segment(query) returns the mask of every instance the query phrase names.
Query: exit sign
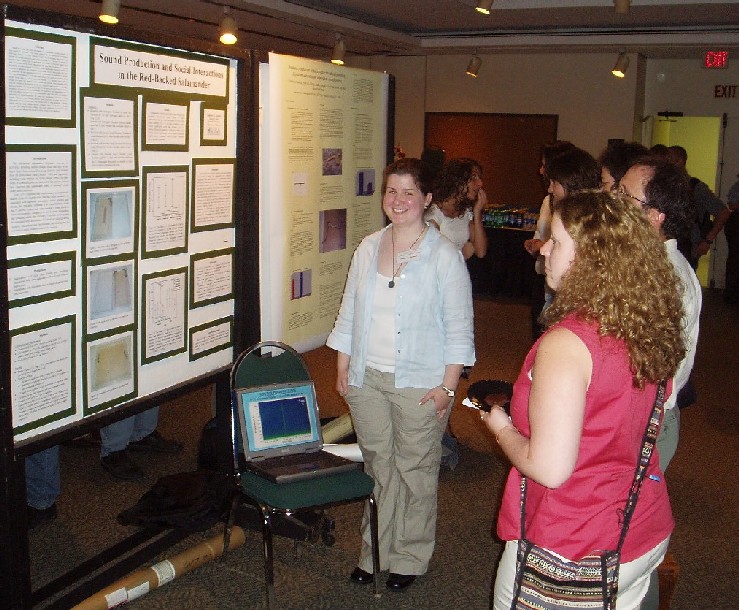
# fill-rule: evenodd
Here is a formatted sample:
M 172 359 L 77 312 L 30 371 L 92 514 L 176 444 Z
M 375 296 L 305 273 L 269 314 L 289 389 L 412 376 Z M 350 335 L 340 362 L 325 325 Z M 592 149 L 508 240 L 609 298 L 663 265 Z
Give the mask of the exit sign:
M 704 57 L 704 68 L 721 69 L 728 67 L 728 51 L 706 51 Z

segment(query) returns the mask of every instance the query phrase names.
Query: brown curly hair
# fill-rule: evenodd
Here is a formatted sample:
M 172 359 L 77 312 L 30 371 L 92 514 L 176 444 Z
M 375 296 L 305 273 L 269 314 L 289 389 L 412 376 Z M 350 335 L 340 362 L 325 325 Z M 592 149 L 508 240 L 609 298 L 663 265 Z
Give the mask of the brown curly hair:
M 433 201 L 439 207 L 448 199 L 453 200 L 456 215 L 461 217 L 469 209 L 473 207 L 474 201 L 470 201 L 467 197 L 468 184 L 474 172 L 482 173 L 482 168 L 476 160 L 468 158 L 456 158 L 447 162 L 441 169 L 435 178 L 433 190 Z
M 575 259 L 561 280 L 554 301 L 542 315 L 544 322 L 549 326 L 573 314 L 587 321 L 598 323 L 600 336 L 612 336 L 624 341 L 628 348 L 635 387 L 643 387 L 645 382 L 653 382 L 672 377 L 685 353 L 682 335 L 682 286 L 667 256 L 664 245 L 641 209 L 622 197 L 613 194 L 594 191 L 584 191 L 567 196 L 557 205 L 554 212 L 561 220 L 565 229 L 575 242 Z

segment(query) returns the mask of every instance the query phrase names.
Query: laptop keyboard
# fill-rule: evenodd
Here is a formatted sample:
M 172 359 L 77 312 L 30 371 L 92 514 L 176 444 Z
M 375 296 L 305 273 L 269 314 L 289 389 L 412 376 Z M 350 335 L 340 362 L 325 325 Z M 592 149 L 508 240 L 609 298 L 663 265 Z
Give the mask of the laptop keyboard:
M 314 461 L 320 458 L 321 452 L 315 453 L 306 453 L 283 456 L 277 456 L 269 459 L 269 463 L 278 464 L 281 466 L 286 466 L 303 463 L 307 461 Z

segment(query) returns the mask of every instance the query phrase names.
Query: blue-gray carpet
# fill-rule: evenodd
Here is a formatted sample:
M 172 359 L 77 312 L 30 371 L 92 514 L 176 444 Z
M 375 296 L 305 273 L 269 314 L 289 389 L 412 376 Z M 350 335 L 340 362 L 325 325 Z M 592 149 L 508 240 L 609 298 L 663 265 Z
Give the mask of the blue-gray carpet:
M 429 572 L 403 593 L 385 592 L 375 600 L 370 588 L 347 581 L 358 554 L 361 505 L 340 506 L 329 511 L 336 521 L 336 545 L 300 543 L 297 555 L 292 539 L 275 538 L 276 593 L 282 609 L 318 609 L 383 608 L 392 609 L 446 608 L 487 609 L 500 544 L 493 535 L 498 496 L 508 466 L 480 430 L 463 429 L 474 424 L 461 413 L 454 413 L 460 439 L 473 439 L 460 448 L 460 463 L 454 471 L 443 469 L 440 475 L 439 514 L 436 551 Z M 677 526 L 670 546 L 680 564 L 680 575 L 672 606 L 673 610 L 726 610 L 739 607 L 736 563 L 732 558 L 739 536 L 739 494 L 736 474 L 739 468 L 739 412 L 736 398 L 739 393 L 739 309 L 724 305 L 719 291 L 706 290 L 694 379 L 699 395 L 698 403 L 682 411 L 681 444 L 667 474 Z M 133 528 L 120 526 L 114 517 L 135 502 L 160 475 L 195 469 L 199 434 L 211 413 L 209 390 L 202 390 L 161 408 L 160 432 L 186 442 L 185 454 L 141 461 L 149 478 L 143 483 L 116 483 L 100 468 L 95 447 L 62 447 L 63 493 L 59 501 L 60 518 L 30 533 L 33 581 L 36 588 L 133 532 Z M 244 545 L 231 552 L 226 562 L 212 561 L 128 604 L 135 609 L 237 609 L 265 607 L 260 533 L 251 530 Z M 469 382 L 481 379 L 513 379 L 530 344 L 529 306 L 517 302 L 475 300 L 478 360 Z M 305 355 L 318 386 L 324 416 L 344 409 L 333 389 L 333 353 L 325 347 Z M 158 558 L 162 560 L 220 532 L 218 525 L 210 531 L 194 535 Z

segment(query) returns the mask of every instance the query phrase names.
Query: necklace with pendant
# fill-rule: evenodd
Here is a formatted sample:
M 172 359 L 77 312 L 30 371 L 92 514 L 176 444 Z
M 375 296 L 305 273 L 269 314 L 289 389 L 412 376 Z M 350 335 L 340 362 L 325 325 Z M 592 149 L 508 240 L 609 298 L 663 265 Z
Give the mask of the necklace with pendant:
M 388 283 L 388 287 L 392 289 L 395 287 L 395 279 L 401 267 L 406 263 L 404 261 L 396 267 L 395 255 L 394 226 L 391 229 L 392 256 L 393 274 L 392 279 Z M 426 223 L 423 228 L 417 237 L 408 249 L 407 251 L 413 250 L 416 245 L 428 229 L 428 225 Z

